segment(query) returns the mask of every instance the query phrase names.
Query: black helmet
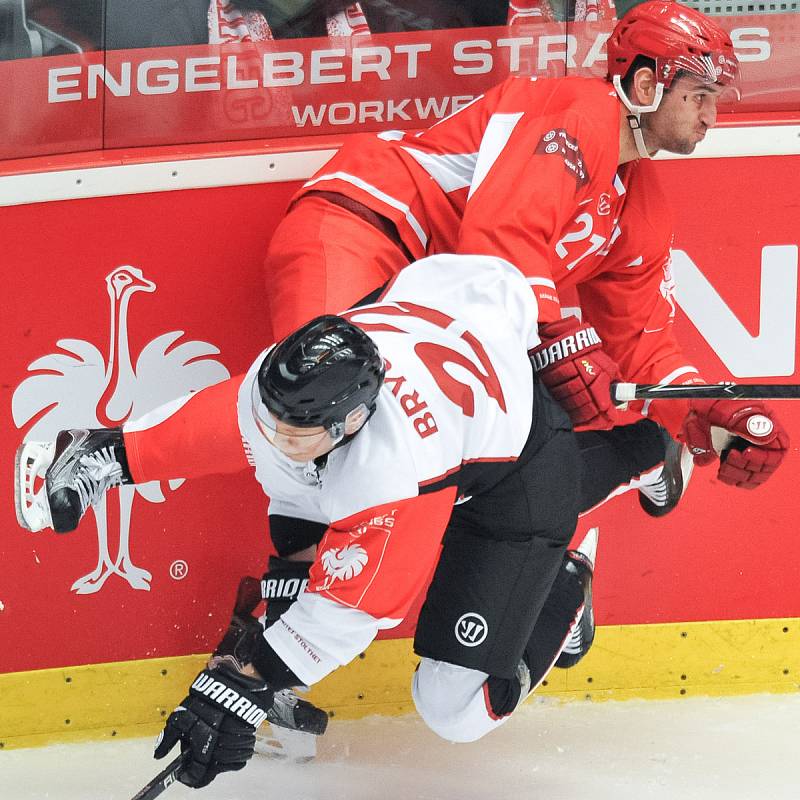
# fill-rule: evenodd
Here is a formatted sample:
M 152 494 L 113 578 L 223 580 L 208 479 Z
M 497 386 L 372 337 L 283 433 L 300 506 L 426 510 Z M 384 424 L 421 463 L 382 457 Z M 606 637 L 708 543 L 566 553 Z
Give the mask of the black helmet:
M 374 342 L 360 329 L 341 317 L 326 315 L 315 318 L 290 335 L 270 351 L 259 368 L 257 381 L 258 395 L 253 398 L 256 413 L 259 417 L 258 399 L 276 419 L 293 426 L 302 427 L 322 426 L 329 430 L 335 441 L 342 438 L 348 414 L 361 406 L 368 416 L 374 411 L 376 399 L 384 378 L 383 360 Z

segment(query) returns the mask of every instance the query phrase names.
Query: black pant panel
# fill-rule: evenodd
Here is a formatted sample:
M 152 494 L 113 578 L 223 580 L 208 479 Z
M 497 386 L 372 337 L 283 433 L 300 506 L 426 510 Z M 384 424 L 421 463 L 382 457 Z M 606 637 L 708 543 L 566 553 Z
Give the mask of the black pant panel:
M 634 424 L 619 426 L 607 431 L 585 431 L 576 433 L 582 464 L 580 511 L 585 512 L 604 500 L 613 490 L 664 461 L 665 442 L 661 427 L 649 420 L 643 420 Z
M 574 433 L 557 430 L 545 444 L 537 447 L 535 456 L 519 464 L 519 468 L 486 492 L 473 497 L 468 503 L 456 506 L 443 541 L 442 554 L 420 615 L 415 640 L 417 654 L 506 677 L 512 677 L 561 563 L 564 552 L 575 530 L 578 508 L 579 455 Z

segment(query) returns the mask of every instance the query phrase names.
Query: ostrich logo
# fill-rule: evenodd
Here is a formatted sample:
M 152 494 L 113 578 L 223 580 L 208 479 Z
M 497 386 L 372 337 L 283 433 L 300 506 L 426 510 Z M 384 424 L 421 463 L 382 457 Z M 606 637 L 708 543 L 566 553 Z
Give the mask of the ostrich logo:
M 219 382 L 231 376 L 224 365 L 210 356 L 220 353 L 215 345 L 200 341 L 178 342 L 184 331 L 172 331 L 158 336 L 145 345 L 133 366 L 129 349 L 128 327 L 128 309 L 132 296 L 138 292 L 154 293 L 156 286 L 137 267 L 121 266 L 105 277 L 110 302 L 110 335 L 107 361 L 93 344 L 84 340 L 61 339 L 56 342 L 60 351 L 38 358 L 27 367 L 33 374 L 19 385 L 12 398 L 12 416 L 17 427 L 22 428 L 36 417 L 35 423 L 25 432 L 24 441 L 53 441 L 59 430 L 69 428 L 91 428 L 119 426 L 131 417 L 137 418 L 166 403 Z M 143 484 L 120 486 L 118 492 L 120 508 L 117 557 L 112 559 L 109 546 L 105 495 L 93 509 L 98 539 L 98 560 L 94 569 L 74 582 L 70 588 L 80 595 L 98 592 L 112 573 L 124 578 L 133 589 L 150 590 L 151 573 L 133 564 L 130 553 L 130 529 L 132 505 L 137 494 L 150 502 L 164 502 L 164 487 L 156 481 Z M 184 480 L 168 481 L 170 489 L 175 490 Z

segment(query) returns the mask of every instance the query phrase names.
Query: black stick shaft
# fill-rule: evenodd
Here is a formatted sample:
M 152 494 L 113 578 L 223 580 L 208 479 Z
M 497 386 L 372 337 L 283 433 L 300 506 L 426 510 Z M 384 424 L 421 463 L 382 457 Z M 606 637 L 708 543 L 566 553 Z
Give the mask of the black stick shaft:
M 700 384 L 684 386 L 680 385 L 617 383 L 612 385 L 612 399 L 616 402 L 625 402 L 641 399 L 699 399 L 706 398 L 753 399 L 800 399 L 800 384 Z
M 177 781 L 184 765 L 184 756 L 181 754 L 172 761 L 134 796 L 131 800 L 153 800 L 162 794 L 162 793 L 168 786 Z

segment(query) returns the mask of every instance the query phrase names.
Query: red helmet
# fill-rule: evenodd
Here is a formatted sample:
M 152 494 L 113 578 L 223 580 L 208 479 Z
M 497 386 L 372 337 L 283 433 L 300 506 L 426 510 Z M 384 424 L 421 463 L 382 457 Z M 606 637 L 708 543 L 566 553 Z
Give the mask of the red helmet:
M 730 37 L 715 22 L 696 10 L 668 0 L 649 0 L 632 8 L 616 25 L 607 43 L 609 78 L 624 78 L 637 55 L 642 55 L 655 60 L 657 80 L 667 89 L 678 71 L 688 72 L 710 83 L 716 83 L 726 86 L 736 83 L 738 64 Z

